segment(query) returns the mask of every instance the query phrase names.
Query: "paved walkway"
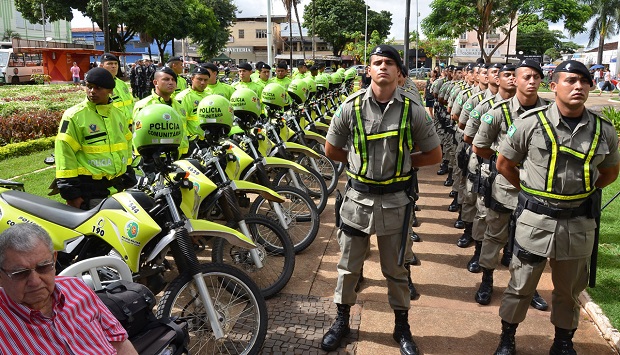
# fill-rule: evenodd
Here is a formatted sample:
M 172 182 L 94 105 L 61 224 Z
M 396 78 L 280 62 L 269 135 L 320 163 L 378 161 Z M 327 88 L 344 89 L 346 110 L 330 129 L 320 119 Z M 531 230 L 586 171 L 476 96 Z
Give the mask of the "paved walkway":
M 418 202 L 421 210 L 417 215 L 422 225 L 416 229 L 423 241 L 413 245 L 422 265 L 412 267 L 414 281 L 421 295 L 419 300 L 413 301 L 409 317 L 414 338 L 424 354 L 492 354 L 497 345 L 501 328 L 498 313 L 502 293 L 509 278 L 507 268 L 500 266 L 495 274 L 494 298 L 489 306 L 480 306 L 474 300 L 474 295 L 480 282 L 481 274 L 470 274 L 465 268 L 474 248 L 460 249 L 454 244 L 462 231 L 452 227 L 457 214 L 446 211 L 451 200 L 448 196 L 449 189 L 441 184 L 445 178 L 435 174 L 436 167 L 420 169 L 420 184 L 421 196 Z M 312 246 L 297 256 L 295 272 L 292 279 L 279 296 L 269 301 L 270 328 L 263 354 L 322 354 L 320 343 L 322 336 L 335 318 L 336 308 L 332 301 L 339 252 L 333 218 L 333 197 L 322 217 L 320 233 Z M 387 288 L 380 270 L 375 236 L 371 240 L 373 250 L 365 265 L 365 281 L 362 285 L 356 306 L 352 308 L 352 332 L 339 350 L 339 354 L 398 354 L 398 349 L 391 337 L 393 325 L 393 314 L 387 301 Z M 520 325 L 517 334 L 517 348 L 520 355 L 547 354 L 553 338 L 554 329 L 549 320 L 550 311 L 543 312 L 530 308 L 527 319 Z M 616 354 L 611 346 L 605 341 L 587 313 L 583 309 L 580 325 L 575 337 L 575 348 L 579 354 Z M 546 269 L 538 289 L 544 298 L 550 302 L 552 286 L 549 269 Z

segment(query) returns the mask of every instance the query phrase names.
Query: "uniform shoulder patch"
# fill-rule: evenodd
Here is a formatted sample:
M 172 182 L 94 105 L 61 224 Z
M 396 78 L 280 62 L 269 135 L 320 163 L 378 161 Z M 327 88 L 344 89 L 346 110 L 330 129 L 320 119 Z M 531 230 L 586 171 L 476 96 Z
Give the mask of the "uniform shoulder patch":
M 492 104 L 492 109 L 494 109 L 500 106 L 501 104 L 509 102 L 510 99 L 504 99 L 506 100 L 495 101 L 493 105 Z
M 467 111 L 471 111 L 473 110 L 473 106 L 471 102 L 467 101 L 469 102 L 466 102 L 463 108 Z
M 472 110 L 470 114 L 470 118 L 477 119 L 475 120 L 480 119 L 481 114 L 480 113 L 480 112 L 474 109 L 475 110 Z
M 511 137 L 514 135 L 517 130 L 516 126 L 514 124 L 510 124 L 512 125 L 508 128 L 507 133 L 508 136 Z
M 491 113 L 486 113 L 482 116 L 481 120 L 487 123 L 488 124 L 492 124 L 493 120 L 493 115 L 489 114 Z
M 344 101 L 346 102 L 350 102 L 355 98 L 365 93 L 366 93 L 367 89 L 361 89 L 359 90 L 347 97 L 348 98 Z
M 518 117 L 523 118 L 530 116 L 537 113 L 538 112 L 546 110 L 551 106 L 551 104 L 547 104 L 547 105 L 540 106 L 526 111 Z

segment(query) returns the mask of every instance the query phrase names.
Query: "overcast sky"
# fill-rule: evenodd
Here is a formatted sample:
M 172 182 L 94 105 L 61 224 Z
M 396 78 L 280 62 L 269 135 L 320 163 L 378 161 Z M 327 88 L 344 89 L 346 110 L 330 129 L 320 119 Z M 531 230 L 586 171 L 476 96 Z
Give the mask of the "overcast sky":
M 371 10 L 378 12 L 384 10 L 392 13 L 392 20 L 393 24 L 388 38 L 394 38 L 401 41 L 404 37 L 405 17 L 405 1 L 369 0 L 365 0 Z M 234 0 L 238 8 L 241 12 L 240 17 L 250 16 L 267 15 L 267 0 Z M 416 30 L 416 20 L 419 27 L 423 18 L 429 15 L 430 11 L 430 4 L 432 0 L 411 0 L 411 15 L 409 27 L 410 31 Z M 72 22 L 72 27 L 87 27 L 91 26 L 90 19 L 84 17 L 78 12 L 74 12 L 74 19 Z M 272 15 L 285 15 L 285 12 L 282 0 L 272 0 Z M 587 34 L 583 33 L 570 40 L 582 45 L 587 45 Z M 302 18 L 303 10 L 304 6 L 310 3 L 310 0 L 302 0 L 298 8 L 300 12 L 300 18 Z M 563 24 L 550 24 L 550 29 L 556 29 L 563 30 Z M 420 18 L 416 19 L 416 5 Z M 615 41 L 614 38 L 608 41 Z

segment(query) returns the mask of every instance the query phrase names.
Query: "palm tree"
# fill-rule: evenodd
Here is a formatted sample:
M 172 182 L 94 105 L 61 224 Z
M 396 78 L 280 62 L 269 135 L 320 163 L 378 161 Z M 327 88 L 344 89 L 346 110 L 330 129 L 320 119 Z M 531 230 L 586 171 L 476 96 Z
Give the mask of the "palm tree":
M 16 39 L 20 39 L 21 37 L 19 33 L 10 29 L 6 29 L 4 33 L 2 39 L 2 41 L 10 41 L 14 38 Z
M 303 57 L 305 62 L 306 55 L 305 51 L 303 34 L 297 6 L 302 0 L 281 0 L 284 6 L 288 17 L 289 25 L 292 26 L 292 10 L 294 10 L 297 22 L 301 40 L 302 46 Z M 289 40 L 291 41 L 290 45 L 292 46 L 292 38 Z M 291 68 L 293 67 L 293 63 L 291 63 Z
M 597 64 L 602 64 L 603 48 L 605 43 L 605 39 L 618 33 L 620 22 L 620 0 L 586 0 L 585 3 L 591 6 L 594 20 L 589 30 L 589 46 L 598 38 L 599 41 L 598 46 Z

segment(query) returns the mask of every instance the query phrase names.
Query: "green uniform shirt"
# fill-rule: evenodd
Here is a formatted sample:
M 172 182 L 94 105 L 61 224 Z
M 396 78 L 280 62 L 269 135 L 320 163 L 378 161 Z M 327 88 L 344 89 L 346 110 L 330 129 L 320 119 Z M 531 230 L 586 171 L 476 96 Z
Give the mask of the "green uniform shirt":
M 91 176 L 94 180 L 111 179 L 126 173 L 127 165 L 131 163 L 131 148 L 132 134 L 128 126 L 123 112 L 111 104 L 98 105 L 86 100 L 65 111 L 59 125 L 59 130 L 55 142 L 56 178 L 73 178 L 82 175 Z
M 278 79 L 277 77 L 272 77 L 269 81 L 269 83 L 275 83 L 279 84 L 285 88 L 286 89 L 288 89 L 289 84 L 291 83 L 292 79 L 287 76 L 282 79 Z
M 297 72 L 291 77 L 294 79 L 303 79 L 311 75 L 309 71 L 308 71 L 304 73 Z
M 233 87 L 227 84 L 217 81 L 216 84 L 210 85 L 209 84 L 205 90 L 205 94 L 206 92 L 208 96 L 213 94 L 222 96 L 228 99 L 229 101 L 231 96 L 234 91 Z
M 182 109 L 185 111 L 187 119 L 187 133 L 193 140 L 196 136 L 203 137 L 205 132 L 201 129 L 197 114 L 197 108 L 199 103 L 204 97 L 208 96 L 205 91 L 199 92 L 191 88 L 187 88 L 178 94 L 175 98 L 179 103 Z
M 184 76 L 180 75 L 178 75 L 177 78 L 177 87 L 172 95 L 173 98 L 179 93 L 184 90 L 187 89 L 187 81 Z
M 139 111 L 143 108 L 149 105 L 154 104 L 165 104 L 170 106 L 179 113 L 179 115 L 183 122 L 182 128 L 183 132 L 182 139 L 179 149 L 180 154 L 187 154 L 189 147 L 189 142 L 187 134 L 187 113 L 183 107 L 172 97 L 170 103 L 166 103 L 164 99 L 158 95 L 157 95 L 154 90 L 152 94 L 139 101 L 135 103 L 133 117 L 135 118 Z
M 112 104 L 116 107 L 120 109 L 123 113 L 126 119 L 128 127 L 132 124 L 132 119 L 134 100 L 133 96 L 127 84 L 119 78 L 115 77 L 115 86 L 113 92 L 111 96 Z
M 238 89 L 236 88 L 243 87 L 253 90 L 257 95 L 259 99 L 261 96 L 262 91 L 264 87 L 257 83 L 252 81 L 248 82 L 244 82 L 240 81 L 233 84 L 233 88 Z

